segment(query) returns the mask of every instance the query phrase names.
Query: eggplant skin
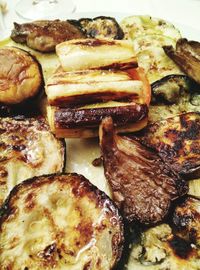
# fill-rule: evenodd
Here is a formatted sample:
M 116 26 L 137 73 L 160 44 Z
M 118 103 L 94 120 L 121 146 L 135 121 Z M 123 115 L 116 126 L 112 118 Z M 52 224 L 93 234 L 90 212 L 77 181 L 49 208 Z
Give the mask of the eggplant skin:
M 95 38 L 102 38 L 119 39 L 123 39 L 124 35 L 123 31 L 118 23 L 115 19 L 116 18 L 103 16 L 99 16 L 92 19 L 88 18 L 83 18 L 78 21 L 81 27 L 88 37 Z
M 0 232 L 1 236 L 0 243 L 1 249 L 0 258 L 1 270 L 8 269 L 14 270 L 21 269 L 64 269 L 87 269 L 88 267 L 92 270 L 110 270 L 116 265 L 120 258 L 122 253 L 124 242 L 124 227 L 122 218 L 117 208 L 106 194 L 98 189 L 90 183 L 87 179 L 80 175 L 74 173 L 70 174 L 55 174 L 47 175 L 31 178 L 14 187 L 0 211 Z M 12 231 L 8 229 L 13 227 Z
M 79 29 L 69 22 L 68 21 L 52 20 L 42 20 L 36 21 L 30 23 L 26 23 L 22 24 L 14 23 L 14 29 L 12 30 L 11 37 L 15 42 L 22 43 L 26 43 L 27 46 L 33 49 L 37 50 L 41 52 L 51 52 L 55 51 L 55 46 L 63 41 L 68 40 L 80 38 L 84 38 L 85 34 Z
M 28 178 L 34 176 L 50 173 L 62 172 L 65 170 L 66 156 L 66 148 L 64 140 L 60 140 L 56 139 L 49 129 L 49 127 L 46 121 L 43 117 L 31 118 L 26 118 L 23 116 L 18 116 L 16 117 L 10 117 L 0 118 L 0 128 L 1 132 L 0 143 L 0 205 L 2 204 L 6 196 L 15 185 Z
M 42 69 L 39 63 L 36 58 L 29 53 L 23 50 L 13 47 L 5 47 L 0 50 L 0 103 L 6 106 L 12 110 L 12 106 L 13 107 L 17 108 L 25 106 L 25 104 L 30 104 L 41 96 L 42 94 L 44 83 Z
M 181 175 L 185 179 L 195 179 L 200 177 L 200 154 L 199 150 L 200 146 L 200 113 L 196 112 L 188 112 L 190 113 L 181 114 L 174 117 L 159 121 L 151 124 L 144 130 L 142 135 L 138 137 L 141 143 L 156 150 L 161 158 L 177 173 Z
M 122 212 L 129 222 L 137 221 L 143 224 L 152 225 L 162 221 L 167 214 L 171 205 L 172 201 L 183 195 L 188 191 L 188 184 L 176 174 L 168 168 L 155 152 L 143 146 L 138 142 L 125 137 L 121 137 L 115 133 L 112 118 L 107 116 L 102 122 L 99 129 L 100 145 L 103 158 L 104 172 L 112 191 L 114 200 Z

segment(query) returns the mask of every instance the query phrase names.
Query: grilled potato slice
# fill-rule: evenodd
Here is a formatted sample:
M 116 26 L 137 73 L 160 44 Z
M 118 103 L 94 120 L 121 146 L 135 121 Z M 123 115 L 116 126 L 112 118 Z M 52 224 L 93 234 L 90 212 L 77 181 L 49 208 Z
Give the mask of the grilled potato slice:
M 28 178 L 38 175 L 59 172 L 63 172 L 65 165 L 65 146 L 63 141 L 56 139 L 50 131 L 47 122 L 42 118 L 26 118 L 0 118 L 0 128 L 1 132 L 0 141 L 0 205 L 2 204 L 6 196 L 15 185 Z
M 151 124 L 146 130 L 140 140 L 145 144 L 157 150 L 161 158 L 175 171 L 180 174 L 185 178 L 190 179 L 194 179 L 200 177 L 200 155 L 199 151 L 200 145 L 200 113 L 196 112 L 186 113 Z
M 56 52 L 59 58 L 62 68 L 66 71 L 85 70 L 89 69 L 104 68 L 111 68 L 113 67 L 118 68 L 122 67 L 127 67 L 127 63 L 131 65 L 131 67 L 137 67 L 137 63 L 133 47 L 131 42 L 123 40 L 97 39 L 81 39 L 79 40 L 73 40 L 64 42 L 56 46 Z
M 5 47 L 0 49 L 0 103 L 7 104 L 7 105 L 20 104 L 36 96 L 41 89 L 43 85 L 43 80 L 41 68 L 39 64 L 33 56 L 26 52 L 20 49 L 12 47 Z
M 0 223 L 0 264 L 2 270 L 10 269 L 14 270 L 29 269 L 35 270 L 42 269 L 56 269 L 83 270 L 87 269 L 96 270 L 108 270 L 112 269 L 120 258 L 123 246 L 123 226 L 122 219 L 117 209 L 112 202 L 106 195 L 91 184 L 83 176 L 75 174 L 65 174 L 61 175 L 51 175 L 36 177 L 25 181 L 13 189 L 1 210 Z
M 49 104 L 59 106 L 63 106 L 65 107 L 70 105 L 85 104 L 93 103 L 98 102 L 103 102 L 111 100 L 133 100 L 138 102 L 142 101 L 143 95 L 143 85 L 142 81 L 137 80 L 133 80 L 127 72 L 120 71 L 85 70 L 86 71 L 68 72 L 60 72 L 56 73 L 48 79 L 46 87 L 46 92 L 48 99 Z

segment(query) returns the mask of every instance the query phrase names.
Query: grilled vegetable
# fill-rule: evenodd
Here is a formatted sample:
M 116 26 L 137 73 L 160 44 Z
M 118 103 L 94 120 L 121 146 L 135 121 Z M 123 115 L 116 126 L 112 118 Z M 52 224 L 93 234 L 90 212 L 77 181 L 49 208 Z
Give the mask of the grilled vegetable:
M 200 250 L 198 246 L 191 242 L 187 241 L 183 238 L 179 237 L 168 224 L 162 224 L 149 229 L 148 229 L 141 233 L 138 243 L 134 244 L 132 250 L 129 260 L 128 264 L 127 269 L 136 270 L 168 270 L 166 269 L 174 270 L 176 269 L 180 270 L 184 270 L 188 269 L 193 270 L 198 270 L 200 266 L 199 255 L 200 257 Z
M 170 46 L 163 46 L 164 50 L 169 57 L 174 60 L 177 65 L 179 65 L 182 70 L 190 77 L 200 84 L 200 43 L 196 41 L 189 41 L 186 39 L 179 39 L 176 45 L 176 49 Z
M 25 43 L 29 47 L 33 49 L 37 50 L 41 52 L 51 52 L 55 50 L 55 46 L 60 43 L 67 40 L 85 38 L 85 34 L 83 32 L 68 21 L 64 21 L 56 20 L 52 21 L 48 20 L 42 20 L 40 21 L 35 21 L 30 23 L 26 23 L 22 24 L 14 23 L 14 29 L 12 30 L 11 37 L 15 42 L 20 43 Z
M 131 222 L 136 220 L 142 223 L 151 225 L 161 221 L 167 214 L 172 201 L 178 197 L 186 193 L 188 189 L 186 183 L 169 169 L 155 153 L 142 145 L 137 141 L 116 135 L 113 129 L 113 122 L 111 118 L 107 118 L 102 121 L 100 128 L 100 144 L 103 157 L 104 169 L 105 175 L 111 187 L 114 200 L 122 211 L 125 217 Z
M 175 225 L 178 231 L 179 236 L 190 242 L 195 244 L 200 247 L 200 199 L 195 198 L 191 197 L 186 197 L 176 208 L 173 217 L 173 222 Z
M 147 35 L 162 35 L 170 38 L 176 40 L 180 38 L 181 36 L 180 31 L 176 28 L 170 23 L 164 20 L 157 18 L 152 17 L 145 15 L 147 16 L 133 16 L 125 17 L 120 24 L 121 27 L 124 32 L 125 36 L 126 39 L 130 39 L 133 40 L 139 36 L 143 36 L 144 37 Z
M 133 100 L 136 102 L 143 102 L 143 98 L 145 90 L 142 81 L 138 80 L 134 80 L 127 72 L 119 71 L 114 71 L 88 70 L 83 71 L 73 72 L 62 72 L 56 73 L 47 81 L 46 92 L 48 99 L 49 104 L 54 105 L 61 106 L 65 106 L 80 104 L 88 104 L 98 102 L 105 102 L 111 100 Z
M 111 17 L 101 16 L 99 16 L 92 19 L 87 18 L 83 18 L 79 20 L 81 27 L 86 33 L 88 37 L 95 38 L 100 38 L 119 39 L 123 39 L 124 35 L 124 34 L 121 28 L 115 18 Z
M 116 123 L 118 132 L 130 132 L 137 131 L 143 128 L 147 125 L 147 116 L 148 110 L 147 105 L 143 104 L 115 102 L 113 101 L 111 102 L 87 105 L 79 108 L 61 108 L 52 106 L 48 106 L 47 110 L 47 114 L 49 123 L 51 130 L 57 137 L 66 138 L 70 137 L 75 138 L 84 137 L 82 138 L 94 137 L 98 137 L 98 127 L 102 119 L 107 116 L 112 116 Z
M 133 45 L 135 53 L 137 57 L 139 67 L 142 67 L 145 71 L 150 82 L 151 83 L 152 83 L 168 75 L 175 74 L 183 74 L 183 73 L 179 67 L 167 56 L 162 47 L 165 45 L 168 45 L 175 46 L 176 42 L 172 39 L 168 37 L 160 35 L 146 35 L 144 36 L 139 36 L 135 39 L 133 41 Z
M 65 146 L 63 141 L 57 140 L 49 130 L 49 128 L 46 122 L 43 118 L 27 118 L 20 117 L 16 118 L 0 118 L 0 128 L 1 132 L 0 141 L 0 206 L 10 190 L 18 183 L 28 178 L 33 176 L 64 171 L 65 164 Z
M 200 113 L 186 113 L 151 124 L 146 130 L 143 135 L 140 139 L 141 142 L 157 150 L 158 153 L 163 160 L 167 164 L 175 171 L 180 174 L 185 178 L 190 179 L 194 179 L 200 177 L 200 153 L 198 149 L 200 148 Z
M 60 44 L 56 46 L 56 52 L 59 58 L 62 68 L 66 71 L 84 70 L 91 69 L 101 68 L 102 69 L 107 69 L 111 68 L 120 69 L 120 68 L 124 69 L 128 67 L 137 67 L 137 63 L 134 52 L 133 47 L 131 42 L 122 40 L 94 39 L 84 39 L 78 40 L 67 41 Z
M 0 225 L 0 261 L 1 269 L 10 269 L 14 270 L 21 269 L 68 269 L 73 270 L 77 269 L 82 270 L 88 269 L 95 270 L 108 270 L 112 269 L 120 258 L 123 247 L 123 226 L 122 219 L 117 209 L 106 195 L 91 184 L 82 176 L 75 174 L 65 174 L 63 175 L 51 175 L 36 177 L 25 181 L 13 189 L 1 210 Z
M 0 50 L 0 103 L 6 105 L 16 105 L 16 104 L 21 106 L 25 102 L 33 100 L 33 98 L 37 97 L 41 91 L 43 84 L 43 80 L 41 68 L 39 64 L 35 58 L 27 52 L 17 48 L 11 47 L 5 47 Z
M 178 103 L 180 98 L 184 93 L 183 92 L 187 91 L 187 92 L 191 90 L 192 84 L 192 82 L 187 76 L 183 75 L 169 75 L 155 82 L 151 85 L 153 97 L 153 103 L 155 103 L 161 101 L 165 101 L 164 102 L 169 104 Z

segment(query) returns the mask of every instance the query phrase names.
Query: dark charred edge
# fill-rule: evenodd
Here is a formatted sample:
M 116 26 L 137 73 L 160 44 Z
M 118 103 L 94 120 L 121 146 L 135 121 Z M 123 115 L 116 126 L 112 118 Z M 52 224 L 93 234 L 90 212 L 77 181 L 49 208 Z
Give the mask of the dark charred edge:
M 61 173 L 65 173 L 67 162 L 67 148 L 65 139 L 59 139 L 60 142 L 62 146 L 63 154 L 63 165 L 61 171 Z
M 90 46 L 94 47 L 98 47 L 104 45 L 110 45 L 108 46 L 116 45 L 116 43 L 112 40 L 100 39 L 96 38 L 98 39 L 88 39 L 78 40 L 74 40 L 73 44 L 77 45 L 81 45 L 90 47 Z
M 0 103 L 0 117 L 5 117 L 21 115 L 25 115 L 26 117 L 30 117 L 37 116 L 41 114 L 41 111 L 38 102 L 40 100 L 45 96 L 45 92 L 44 89 L 45 83 L 43 74 L 43 70 L 41 65 L 37 58 L 28 51 L 25 50 L 14 46 L 8 48 L 14 48 L 21 51 L 25 53 L 30 57 L 31 57 L 33 61 L 37 64 L 40 73 L 41 79 L 41 83 L 35 95 L 36 96 L 29 97 L 25 100 L 17 104 L 9 105 L 4 103 Z
M 125 125 L 125 124 L 138 122 L 146 117 L 148 113 L 148 108 L 146 104 L 141 105 L 135 104 L 131 106 L 110 107 L 106 108 L 82 109 L 56 108 L 54 115 L 54 120 L 56 128 L 67 128 L 90 127 L 97 127 L 101 123 L 102 119 L 108 116 L 111 116 L 116 125 Z
M 135 99 L 137 99 L 138 95 L 133 93 L 122 92 L 118 91 L 117 93 L 113 91 L 104 91 L 106 92 L 97 93 L 99 92 L 88 94 L 83 94 L 72 96 L 67 96 L 57 97 L 57 98 L 53 100 L 49 100 L 49 104 L 55 106 L 64 107 L 68 106 L 69 107 L 73 107 L 77 105 L 86 105 L 100 102 L 113 101 L 119 101 L 130 102 Z
M 85 26 L 82 26 L 81 22 L 86 21 L 91 22 L 99 19 L 104 20 L 110 20 L 114 23 L 113 24 L 117 30 L 117 32 L 115 36 L 112 38 L 115 39 L 120 40 L 124 38 L 124 33 L 122 29 L 119 24 L 114 17 L 106 16 L 99 16 L 95 17 L 93 19 L 89 18 L 82 18 L 78 20 L 79 24 L 88 35 L 88 36 L 93 38 L 96 36 L 89 34 L 91 33 L 87 33 L 87 30 L 83 27 Z
M 83 33 L 81 34 L 84 34 L 86 38 L 86 32 L 82 26 L 81 27 L 80 20 L 71 19 L 67 19 L 66 21 L 75 27 Z
M 123 250 L 125 239 L 125 231 L 124 220 L 119 210 L 115 204 L 106 193 L 100 190 L 87 179 L 82 175 L 75 173 L 57 173 L 53 174 L 48 174 L 40 176 L 36 176 L 25 180 L 14 187 L 10 192 L 0 209 L 0 233 L 1 231 L 3 222 L 11 215 L 14 210 L 10 204 L 13 197 L 20 193 L 20 190 L 26 187 L 30 188 L 30 185 L 33 184 L 37 185 L 37 184 L 41 185 L 50 181 L 56 181 L 57 177 L 67 176 L 76 177 L 79 179 L 80 184 L 83 183 L 84 187 L 90 192 L 94 193 L 95 198 L 93 197 L 90 199 L 96 200 L 97 205 L 101 207 L 107 202 L 106 206 L 109 210 L 117 219 L 120 229 L 120 242 L 114 251 L 116 255 L 116 258 L 112 268 L 118 263 L 121 258 Z
M 197 83 L 186 75 L 178 74 L 170 74 L 152 83 L 151 86 L 153 97 L 152 101 L 150 102 L 153 104 L 157 104 L 155 103 L 159 102 L 167 104 L 171 104 L 175 102 L 170 102 L 170 101 L 165 99 L 164 95 L 160 94 L 156 94 L 155 90 L 169 81 L 178 79 L 183 80 L 185 80 L 186 84 L 189 84 L 187 85 L 191 86 L 191 90 L 196 89 L 197 89 L 198 85 Z
M 27 34 L 23 34 L 20 32 L 21 24 L 19 24 L 16 22 L 14 22 L 14 28 L 12 29 L 10 37 L 14 42 L 19 43 L 25 44 L 26 42 Z

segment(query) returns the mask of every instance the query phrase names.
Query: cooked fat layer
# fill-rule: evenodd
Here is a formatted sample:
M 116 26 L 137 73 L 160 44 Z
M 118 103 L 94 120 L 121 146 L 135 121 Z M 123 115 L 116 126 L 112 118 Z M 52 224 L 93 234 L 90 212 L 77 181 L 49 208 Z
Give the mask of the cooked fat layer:
M 80 40 L 76 40 L 66 41 L 56 46 L 56 52 L 59 58 L 62 68 L 66 71 L 70 71 L 92 69 L 105 67 L 109 67 L 113 65 L 120 65 L 121 62 L 126 61 L 131 58 L 132 62 L 137 67 L 137 62 L 135 56 L 132 44 L 132 42 L 121 40 L 96 39 L 82 39 Z
M 123 243 L 123 225 L 117 209 L 109 198 L 104 193 L 100 191 L 82 176 L 75 174 L 68 174 L 66 175 L 53 175 L 37 177 L 27 180 L 13 189 L 5 206 L 0 218 L 0 264 L 2 270 L 16 270 L 29 269 L 36 270 L 40 269 L 73 270 L 83 270 L 87 269 L 96 270 L 111 270 L 120 257 Z
M 63 170 L 64 166 L 65 148 L 62 141 L 56 139 L 50 131 L 46 122 L 43 118 L 33 119 L 34 118 L 24 119 L 0 118 L 0 128 L 1 132 L 0 141 L 0 206 L 12 188 L 17 184 L 26 179 L 37 175 L 41 175 L 51 173 L 60 172 Z
M 48 97 L 48 101 L 50 105 L 65 106 L 75 104 L 86 104 L 94 102 L 105 101 L 109 100 L 130 99 L 139 101 L 139 98 L 143 98 L 143 86 L 142 82 L 137 80 L 133 80 L 126 72 L 120 71 L 87 70 L 80 72 L 60 72 L 55 74 L 47 80 L 46 92 Z
M 42 79 L 42 74 L 38 62 L 30 55 L 27 52 L 17 48 L 11 47 L 7 47 L 0 49 L 0 102 L 6 104 L 17 104 L 22 102 L 30 98 L 35 96 L 39 91 L 42 85 L 43 80 Z

